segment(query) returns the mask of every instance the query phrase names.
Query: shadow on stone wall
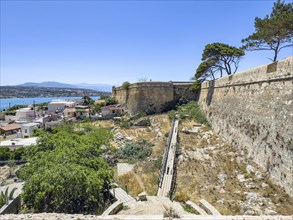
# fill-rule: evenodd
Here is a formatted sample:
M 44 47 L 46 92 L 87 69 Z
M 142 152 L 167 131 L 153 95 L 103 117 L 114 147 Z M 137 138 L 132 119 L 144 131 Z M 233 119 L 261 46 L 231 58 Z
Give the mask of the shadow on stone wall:
M 206 100 L 207 106 L 211 106 L 209 105 L 211 104 L 214 92 L 215 80 L 211 80 L 210 82 L 209 80 L 209 86 L 207 95 Z

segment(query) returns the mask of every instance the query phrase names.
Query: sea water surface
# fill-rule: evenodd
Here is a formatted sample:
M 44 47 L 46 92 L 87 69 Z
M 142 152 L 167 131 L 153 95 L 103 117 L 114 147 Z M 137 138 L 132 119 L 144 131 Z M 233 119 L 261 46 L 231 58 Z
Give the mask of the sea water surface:
M 37 104 L 45 102 L 50 102 L 53 100 L 64 100 L 68 101 L 81 99 L 83 97 L 79 96 L 81 97 L 43 97 L 25 98 L 14 98 L 4 99 L 0 99 L 0 110 L 6 109 L 15 105 L 26 105 L 33 104 L 35 101 L 35 104 Z M 95 100 L 99 98 L 99 96 L 91 96 L 91 98 Z

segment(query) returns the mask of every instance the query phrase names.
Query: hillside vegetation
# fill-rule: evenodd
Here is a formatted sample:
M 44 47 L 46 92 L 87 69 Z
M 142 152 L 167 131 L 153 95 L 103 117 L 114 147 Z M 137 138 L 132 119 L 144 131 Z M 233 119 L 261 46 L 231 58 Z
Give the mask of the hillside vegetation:
M 1 89 L 0 98 L 21 98 L 42 97 L 62 97 L 60 96 L 69 97 L 74 97 L 72 96 L 82 97 L 86 95 L 89 96 L 107 96 L 111 95 L 111 93 L 98 91 L 88 89 L 70 88 L 66 88 L 40 87 L 36 87 L 14 86 L 1 86 L 0 89 Z

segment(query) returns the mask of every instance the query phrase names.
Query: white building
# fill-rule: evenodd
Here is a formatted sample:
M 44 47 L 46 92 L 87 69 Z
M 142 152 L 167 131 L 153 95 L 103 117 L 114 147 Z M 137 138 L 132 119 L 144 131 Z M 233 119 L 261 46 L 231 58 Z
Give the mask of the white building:
M 73 107 L 75 106 L 75 102 L 66 101 L 62 100 L 53 100 L 52 102 L 48 103 L 48 111 L 54 113 L 59 113 L 63 112 L 66 107 Z
M 102 117 L 106 118 L 110 118 L 122 116 L 124 112 L 124 107 L 123 109 L 122 105 L 118 104 L 114 104 L 114 105 L 105 106 L 101 107 L 101 111 Z
M 37 143 L 38 137 L 33 137 L 31 138 L 17 138 L 9 140 L 1 141 L 0 143 L 0 147 L 9 147 L 10 150 L 14 150 L 20 147 L 26 147 L 31 145 L 35 145 Z
M 24 121 L 29 120 L 33 118 L 35 113 L 31 108 L 21 108 L 15 111 L 15 115 L 5 115 L 5 121 Z
M 33 130 L 38 129 L 41 127 L 40 123 L 28 123 L 26 124 L 22 124 L 21 127 L 21 133 L 23 138 L 26 138 L 33 134 Z

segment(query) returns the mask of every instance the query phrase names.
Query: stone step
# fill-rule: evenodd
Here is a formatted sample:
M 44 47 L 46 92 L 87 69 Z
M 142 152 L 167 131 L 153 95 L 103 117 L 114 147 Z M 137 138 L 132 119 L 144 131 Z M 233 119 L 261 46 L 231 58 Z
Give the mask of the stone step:
M 208 215 L 206 211 L 201 208 L 193 202 L 189 200 L 190 201 L 185 202 L 187 205 L 191 207 L 195 210 L 201 215 Z
M 116 199 L 124 203 L 135 199 L 129 195 L 121 188 L 112 188 L 111 190 L 110 188 L 110 193 L 114 196 L 115 196 Z

